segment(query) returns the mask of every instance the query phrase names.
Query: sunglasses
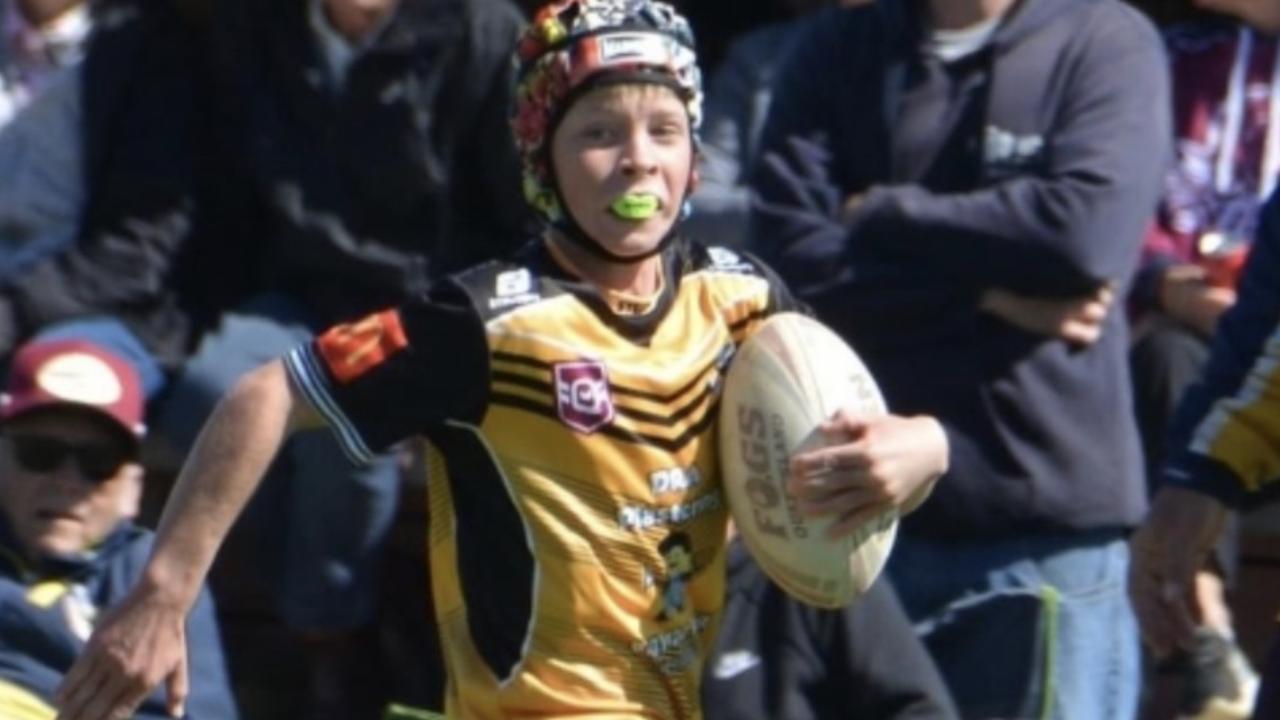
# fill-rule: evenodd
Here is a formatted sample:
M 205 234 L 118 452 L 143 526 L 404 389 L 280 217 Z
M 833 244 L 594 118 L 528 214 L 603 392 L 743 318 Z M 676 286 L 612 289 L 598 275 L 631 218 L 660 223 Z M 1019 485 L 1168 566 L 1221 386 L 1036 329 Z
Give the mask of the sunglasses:
M 123 464 L 133 459 L 135 453 L 121 444 L 112 442 L 100 443 L 83 442 L 71 443 L 54 437 L 12 434 L 6 436 L 18 465 L 26 471 L 36 473 L 50 473 L 61 467 L 68 458 L 73 458 L 83 476 L 94 483 L 102 483 L 115 476 Z

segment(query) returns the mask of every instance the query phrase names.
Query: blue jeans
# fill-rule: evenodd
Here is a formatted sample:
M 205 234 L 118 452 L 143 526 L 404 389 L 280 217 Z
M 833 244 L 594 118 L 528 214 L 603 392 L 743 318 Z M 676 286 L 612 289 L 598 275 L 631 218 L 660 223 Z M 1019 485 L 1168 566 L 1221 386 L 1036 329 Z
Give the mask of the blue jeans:
M 890 559 L 889 571 L 906 609 L 939 666 L 964 718 L 1051 718 L 1061 720 L 1130 720 L 1136 715 L 1140 682 L 1139 633 L 1125 592 L 1129 549 L 1119 530 L 990 540 L 931 541 L 901 537 Z
M 397 500 L 399 472 L 394 457 L 384 457 L 368 467 L 356 467 L 346 458 L 328 428 L 297 433 L 286 443 L 260 491 L 266 496 L 247 512 L 244 521 L 279 547 L 262 549 L 262 565 L 272 564 L 279 599 L 278 609 L 284 621 L 295 629 L 317 632 L 341 632 L 356 628 L 372 620 L 376 606 L 379 556 L 391 524 Z M 317 328 L 301 306 L 283 295 L 264 295 L 251 300 L 240 312 L 225 314 L 219 326 L 205 337 L 161 405 L 158 425 L 177 448 L 188 449 L 219 399 L 244 374 L 309 340 Z M 279 556 L 269 557 L 274 548 Z

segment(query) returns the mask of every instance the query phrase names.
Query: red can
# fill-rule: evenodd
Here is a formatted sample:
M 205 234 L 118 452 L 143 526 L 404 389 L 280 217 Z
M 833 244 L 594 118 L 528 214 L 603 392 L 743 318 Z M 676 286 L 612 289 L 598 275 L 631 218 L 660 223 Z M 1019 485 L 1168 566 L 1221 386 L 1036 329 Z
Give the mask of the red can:
M 1234 289 L 1237 285 L 1244 265 L 1249 254 L 1250 244 L 1245 241 L 1218 233 L 1207 233 L 1200 238 L 1199 246 L 1200 254 L 1199 264 L 1205 271 L 1205 283 L 1217 287 Z

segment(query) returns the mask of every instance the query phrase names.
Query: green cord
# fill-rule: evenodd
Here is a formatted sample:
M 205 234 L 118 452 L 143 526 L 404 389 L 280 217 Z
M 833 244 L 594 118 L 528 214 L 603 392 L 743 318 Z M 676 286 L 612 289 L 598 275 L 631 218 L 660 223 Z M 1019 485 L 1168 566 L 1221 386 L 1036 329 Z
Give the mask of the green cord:
M 1056 656 L 1058 644 L 1061 598 L 1059 591 L 1051 585 L 1042 585 L 1040 595 L 1044 610 L 1044 675 L 1042 707 L 1040 717 L 1044 720 L 1049 720 L 1052 716 L 1056 686 Z
M 445 720 L 445 716 L 441 714 L 425 710 L 392 703 L 387 706 L 384 712 L 383 720 Z

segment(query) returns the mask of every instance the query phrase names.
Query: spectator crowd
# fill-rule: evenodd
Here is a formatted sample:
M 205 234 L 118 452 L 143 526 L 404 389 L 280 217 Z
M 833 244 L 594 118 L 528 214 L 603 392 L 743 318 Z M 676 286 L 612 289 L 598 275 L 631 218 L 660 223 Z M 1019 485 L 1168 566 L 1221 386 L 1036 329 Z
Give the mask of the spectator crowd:
M 1232 608 L 1240 585 L 1242 513 L 1273 498 L 1280 458 L 1280 0 L 552 0 L 50 0 L 0 0 L 0 702 L 0 719 L 101 720 L 110 701 L 143 718 L 278 719 L 558 716 L 617 691 L 655 717 L 1163 720 L 1156 685 L 1178 685 L 1178 719 L 1280 719 L 1280 655 L 1248 658 Z M 761 316 L 792 308 L 812 313 L 858 351 L 894 414 L 874 421 L 838 416 L 828 428 L 843 491 L 791 484 L 808 511 L 849 517 L 874 505 L 905 513 L 886 572 L 865 597 L 843 610 L 812 609 L 772 585 L 725 519 L 714 461 L 684 445 L 714 439 L 714 375 Z M 109 667 L 117 642 L 159 606 L 168 586 L 181 601 L 176 672 Z M 641 501 L 625 477 L 667 471 L 646 502 L 663 528 L 605 528 L 594 520 L 597 504 Z M 606 633 L 674 619 L 688 623 L 633 642 L 649 665 L 615 671 L 608 658 L 631 652 Z M 601 383 L 605 397 L 565 415 L 561 373 Z M 634 589 L 615 587 L 641 558 L 658 557 Z M 680 381 L 638 390 L 644 362 Z M 544 347 L 599 350 L 567 367 Z M 582 554 L 603 568 L 583 598 Z M 703 331 L 730 346 L 702 358 Z M 658 621 L 635 609 L 655 596 Z M 598 716 L 629 714 L 599 699 Z

